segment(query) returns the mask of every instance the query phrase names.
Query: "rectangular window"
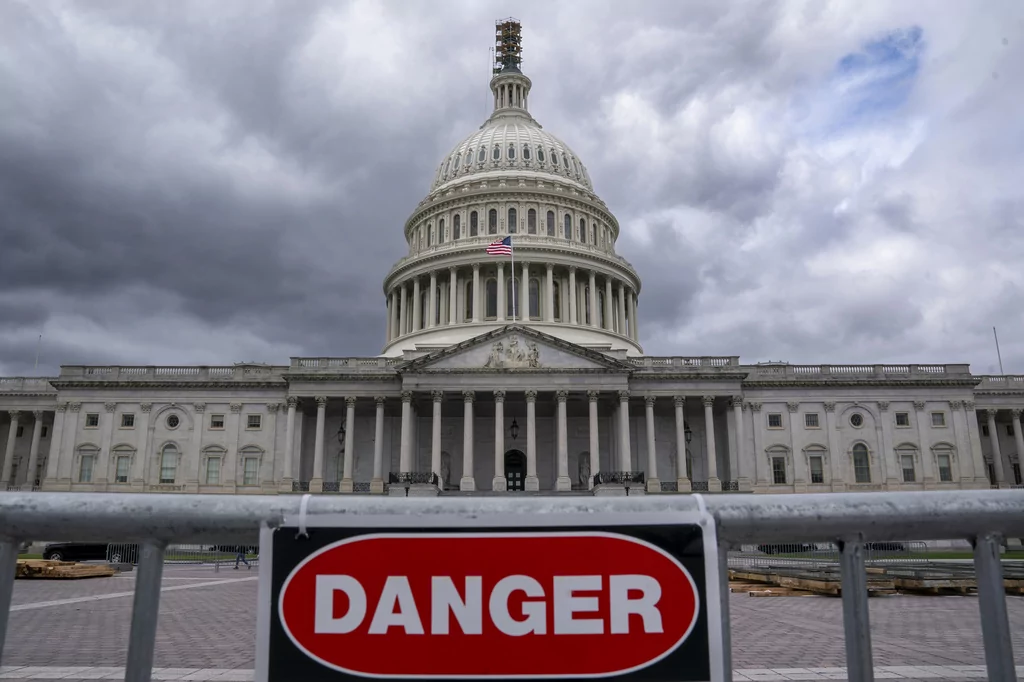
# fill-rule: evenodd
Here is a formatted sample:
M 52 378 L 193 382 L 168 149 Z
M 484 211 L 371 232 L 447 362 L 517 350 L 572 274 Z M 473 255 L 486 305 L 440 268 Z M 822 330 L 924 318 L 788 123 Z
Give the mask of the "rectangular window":
M 261 414 L 248 414 L 247 417 L 247 429 L 261 429 Z
M 908 412 L 895 412 L 895 423 L 896 427 L 906 428 L 910 427 L 910 421 Z
M 116 460 L 115 478 L 115 482 L 120 483 L 129 483 L 130 463 L 130 456 L 118 456 Z
M 781 413 L 770 413 L 767 415 L 768 423 L 768 428 L 782 428 L 782 417 Z
M 220 457 L 211 457 L 207 459 L 206 468 L 206 484 L 211 485 L 220 485 L 220 477 L 221 461 Z
M 902 455 L 900 459 L 903 475 L 903 482 L 915 482 L 915 478 L 914 459 L 913 455 Z
M 94 455 L 82 455 L 81 457 L 79 475 L 79 482 L 86 483 L 90 483 L 92 480 L 92 476 L 94 459 Z
M 945 412 L 931 412 L 932 427 L 946 427 Z
M 786 473 L 785 458 L 781 457 L 772 457 L 773 483 L 778 485 L 782 485 L 786 484 Z
M 162 484 L 174 484 L 176 476 L 177 453 L 165 451 L 161 457 L 160 476 L 159 482 Z
M 987 463 L 986 467 L 988 472 L 988 477 L 991 485 L 996 485 L 996 481 L 994 465 L 991 463 Z
M 1015 484 L 1016 485 L 1022 485 L 1022 473 L 1020 464 L 1016 463 L 1012 464 L 1012 468 Z
M 823 466 L 823 458 L 820 456 L 813 456 L 809 458 L 811 483 L 824 483 Z
M 951 458 L 947 453 L 942 455 L 938 455 L 937 460 L 939 472 L 939 478 L 940 482 L 952 482 L 953 478 L 951 464 Z
M 258 458 L 253 457 L 249 457 L 244 459 L 243 470 L 243 485 L 258 485 L 258 476 L 259 462 Z
M 97 428 L 99 424 L 99 413 L 87 413 L 85 421 L 85 428 Z
M 125 413 L 121 415 L 121 428 L 128 429 L 134 428 L 134 413 Z
M 211 414 L 210 421 L 210 429 L 216 430 L 224 428 L 224 414 Z
M 805 428 L 820 428 L 819 419 L 819 415 L 816 413 L 807 413 L 804 415 L 805 421 Z

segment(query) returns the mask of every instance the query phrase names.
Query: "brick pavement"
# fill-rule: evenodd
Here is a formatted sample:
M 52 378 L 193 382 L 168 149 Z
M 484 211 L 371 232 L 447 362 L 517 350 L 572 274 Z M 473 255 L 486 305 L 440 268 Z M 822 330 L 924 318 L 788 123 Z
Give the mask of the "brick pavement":
M 12 611 L 3 664 L 22 666 L 120 666 L 125 662 L 132 597 L 104 598 L 114 593 L 132 591 L 135 577 L 131 573 L 113 578 L 67 582 L 51 581 L 15 581 L 14 604 L 27 610 Z M 208 585 L 204 583 L 255 577 L 255 571 L 166 568 L 164 587 L 177 587 L 162 596 L 154 665 L 163 668 L 190 667 L 198 669 L 249 669 L 253 668 L 256 580 Z M 730 599 L 733 628 L 733 666 L 739 669 L 831 668 L 845 665 L 841 600 L 821 597 L 755 598 L 735 593 Z M 948 665 L 984 665 L 976 597 L 928 597 L 898 596 L 870 599 L 874 661 L 879 666 Z M 1008 608 L 1017 663 L 1024 665 L 1024 597 L 1008 597 Z M 99 597 L 96 601 L 40 607 L 30 605 L 82 596 Z

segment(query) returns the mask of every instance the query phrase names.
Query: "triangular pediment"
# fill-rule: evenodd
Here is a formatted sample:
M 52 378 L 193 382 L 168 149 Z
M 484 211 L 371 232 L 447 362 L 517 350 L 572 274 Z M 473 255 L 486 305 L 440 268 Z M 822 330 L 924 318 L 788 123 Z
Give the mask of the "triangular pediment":
M 521 325 L 507 325 L 439 351 L 434 352 L 408 362 L 398 369 L 402 372 L 436 371 L 447 372 L 470 371 L 507 371 L 538 372 L 595 370 L 612 371 L 629 371 L 631 366 L 607 355 Z

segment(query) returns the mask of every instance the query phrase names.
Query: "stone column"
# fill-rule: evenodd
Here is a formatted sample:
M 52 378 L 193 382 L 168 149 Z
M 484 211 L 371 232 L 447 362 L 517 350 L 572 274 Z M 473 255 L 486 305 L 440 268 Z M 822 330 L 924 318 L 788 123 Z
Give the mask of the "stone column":
M 205 429 L 205 416 L 206 403 L 193 403 L 193 409 L 195 413 L 195 427 L 192 433 L 192 441 L 188 456 L 194 459 L 185 467 L 186 474 L 185 481 L 185 492 L 198 493 L 200 481 L 206 482 L 200 470 L 202 465 L 202 442 Z
M 577 307 L 577 302 L 578 294 L 576 282 L 576 267 L 572 265 L 569 269 L 569 289 L 564 298 L 568 298 L 569 308 L 569 324 L 578 324 Z
M 472 306 L 472 322 L 477 323 L 480 318 L 480 303 L 481 299 L 480 282 L 480 267 L 479 263 L 474 263 L 472 267 L 473 271 L 473 288 L 472 295 L 473 299 Z
M 68 403 L 57 403 L 56 408 L 53 427 L 51 435 L 50 446 L 46 462 L 46 469 L 44 473 L 44 477 L 40 487 L 44 489 L 47 482 L 56 483 L 58 469 L 57 468 L 61 452 L 61 446 L 63 434 L 63 426 Z
M 588 298 L 590 313 L 589 327 L 598 327 L 599 313 L 597 309 L 596 272 L 592 270 L 589 273 L 588 289 L 589 293 Z
M 229 406 L 230 412 L 225 430 L 230 434 L 227 445 L 226 466 L 222 466 L 222 478 L 221 482 L 228 492 L 235 492 L 238 481 L 239 462 L 238 457 L 238 450 L 240 435 L 244 428 L 241 415 L 244 406 L 243 403 L 231 403 Z M 156 481 L 160 480 L 157 474 Z M 150 480 L 154 480 L 151 474 Z
M 402 334 L 399 325 L 399 295 L 397 290 L 392 289 L 391 296 L 390 314 L 391 324 L 389 341 L 392 341 Z
M 835 409 L 836 405 L 834 401 L 825 401 L 823 405 L 825 413 L 825 426 L 828 443 L 829 477 L 833 492 L 843 492 L 846 488 L 846 477 L 841 463 L 847 454 L 839 452 L 840 447 L 835 422 Z M 755 461 L 759 461 L 762 454 L 755 446 Z M 752 419 L 752 428 L 755 429 L 754 434 L 758 433 L 759 424 Z M 761 483 L 760 476 L 757 481 Z
M 619 411 L 620 424 L 619 431 L 620 440 L 619 451 L 619 467 L 621 471 L 626 472 L 632 470 L 631 457 L 630 430 L 629 415 L 629 402 L 630 394 L 629 390 L 619 391 L 620 406 Z
M 613 314 L 613 292 L 612 281 L 610 277 L 605 277 L 605 297 L 604 314 L 605 322 L 604 329 L 611 331 L 614 329 Z
M 571 480 L 568 473 L 567 421 L 566 404 L 568 392 L 561 390 L 556 392 L 557 408 L 557 468 L 556 491 L 571 491 Z
M 684 413 L 685 403 L 685 396 L 678 395 L 673 397 L 675 412 L 676 451 L 677 485 L 679 492 L 688 492 L 692 490 L 691 482 L 687 474 L 688 469 L 687 462 L 687 446 L 685 438 L 685 417 Z
M 431 472 L 438 476 L 438 483 L 439 487 L 444 483 L 440 481 L 441 469 L 441 436 L 442 404 L 444 392 L 439 390 L 435 390 L 431 392 L 432 402 L 432 429 L 431 452 Z
M 31 491 L 35 484 L 35 474 L 38 462 L 38 457 L 44 413 L 43 411 L 37 410 L 32 413 L 34 418 L 33 429 L 29 458 L 27 468 L 27 477 L 23 490 Z
M 1013 431 L 1015 442 L 1018 461 L 1019 466 L 1024 467 L 1024 434 L 1022 434 L 1020 417 L 1021 419 L 1022 410 L 1018 408 L 1011 409 Z M 1015 480 L 1010 483 L 1015 484 Z
M 492 482 L 492 491 L 507 491 L 507 484 L 503 470 L 505 445 L 503 428 L 504 422 L 504 412 L 503 408 L 506 393 L 502 390 L 494 391 L 495 410 L 494 429 L 495 433 L 494 442 L 494 476 Z
M 996 410 L 989 408 L 986 412 L 993 463 L 995 471 L 996 481 L 997 486 L 1001 488 L 1005 486 L 1005 481 L 1001 451 L 995 418 L 996 414 Z M 7 480 L 6 474 L 4 480 Z
M 624 282 L 619 282 L 618 287 L 618 321 L 617 330 L 620 335 L 629 336 L 626 326 L 626 302 L 625 304 L 626 292 Z
M 453 325 L 457 323 L 458 316 L 457 295 L 458 288 L 457 269 L 454 267 L 449 267 L 449 286 L 448 324 Z
M 94 474 L 93 483 L 103 489 L 109 480 L 108 471 L 109 467 L 116 406 L 116 402 L 106 402 L 103 407 L 105 412 L 102 418 L 100 440 L 100 451 L 94 466 Z M 186 453 L 182 452 L 179 456 L 184 459 Z
M 419 331 L 422 327 L 422 317 L 421 294 L 420 278 L 415 276 L 413 283 L 413 295 L 411 303 L 413 312 L 412 319 L 412 331 Z
M 985 464 L 980 437 L 979 416 L 976 411 L 976 405 L 974 401 L 964 401 L 963 405 L 967 424 L 969 448 L 969 453 L 974 464 L 975 480 L 979 487 L 986 488 L 991 486 Z
M 598 403 L 600 392 L 596 390 L 591 390 L 587 392 L 589 412 L 589 446 L 590 468 L 590 476 L 586 483 L 588 489 L 593 489 L 593 482 L 594 476 L 600 472 L 599 441 Z
M 9 415 L 11 420 L 10 427 L 5 450 L 2 473 L 2 480 L 0 480 L 0 490 L 6 490 L 11 476 L 13 465 L 15 450 L 16 433 L 19 421 L 20 413 L 18 410 L 10 410 Z
M 520 295 L 518 301 L 519 321 L 529 321 L 530 317 L 529 292 L 529 263 L 523 261 L 522 266 L 522 272 L 520 286 Z
M 740 490 L 747 491 L 751 489 L 751 479 L 748 464 L 752 464 L 747 457 L 747 453 L 745 445 L 745 432 L 743 416 L 743 398 L 741 394 L 732 397 L 731 403 L 734 410 L 734 415 L 736 442 L 737 470 L 734 474 Z
M 286 401 L 287 405 L 286 434 L 284 448 L 284 459 L 282 473 L 282 479 L 281 490 L 284 492 L 291 492 L 294 478 L 293 467 L 294 451 L 294 438 L 295 416 L 298 399 L 294 396 L 288 396 Z
M 881 416 L 879 428 L 881 437 L 879 441 L 882 449 L 879 458 L 881 481 L 886 484 L 892 483 L 898 485 L 898 479 L 894 476 L 898 467 L 890 466 L 890 461 L 894 456 L 892 432 L 892 421 L 888 413 L 889 401 L 878 401 L 877 405 Z
M 59 451 L 57 476 L 62 488 L 69 489 L 72 482 L 77 476 L 74 470 L 76 440 L 79 429 L 81 402 L 73 401 L 68 403 L 68 409 L 71 417 L 66 416 L 62 431 L 68 439 L 66 451 L 62 446 Z M 147 453 L 149 448 L 149 442 L 147 438 Z
M 386 399 L 385 396 L 375 396 L 376 413 L 375 422 L 374 454 L 373 465 L 373 471 L 370 488 L 371 493 L 383 493 L 384 488 L 383 479 L 383 453 L 384 431 L 384 408 Z
M 554 322 L 554 287 L 553 264 L 549 262 L 546 266 L 546 295 L 545 302 L 546 302 L 544 319 L 549 322 Z
M 527 390 L 525 394 L 527 413 L 527 473 L 524 487 L 526 491 L 539 491 L 539 480 L 537 475 L 536 460 L 536 416 L 535 407 L 537 395 L 537 391 L 533 390 Z
M 657 467 L 656 444 L 654 413 L 655 396 L 647 395 L 645 399 L 647 456 L 647 492 L 661 492 L 661 486 L 658 477 Z
M 767 486 L 769 483 L 770 467 L 765 456 L 762 439 L 763 431 L 763 422 L 760 416 L 762 404 L 759 402 L 748 403 L 748 407 L 751 413 L 751 423 L 752 437 L 754 449 L 754 468 L 757 484 L 760 486 Z M 826 404 L 826 414 L 828 411 L 828 404 Z M 832 449 L 830 440 L 830 450 Z M 834 410 L 834 402 L 832 405 Z
M 437 274 L 435 270 L 430 273 L 430 288 L 428 296 L 428 302 L 427 321 L 426 328 L 432 328 L 436 325 L 437 315 L 437 307 L 439 302 L 437 298 Z
M 325 416 L 327 400 L 326 396 L 315 396 L 317 407 L 316 428 L 314 446 L 314 456 L 313 473 L 310 481 L 309 492 L 322 492 L 323 488 L 324 464 L 324 438 Z
M 354 489 L 353 473 L 354 461 L 354 443 L 355 409 L 357 400 L 356 396 L 345 396 L 346 410 L 344 453 L 342 478 L 339 485 L 339 491 L 345 493 L 351 493 Z
M 919 439 L 919 444 L 922 466 L 922 473 L 923 483 L 928 484 L 934 484 L 936 479 L 931 455 L 929 434 L 930 424 L 929 415 L 925 413 L 926 402 L 922 401 L 914 401 L 914 406 L 916 413 L 917 428 Z
M 463 391 L 464 405 L 464 427 L 463 450 L 463 475 L 460 481 L 460 491 L 475 491 L 475 482 L 473 466 L 473 453 L 474 439 L 473 426 L 474 412 L 473 407 L 475 396 L 475 391 Z
M 392 339 L 392 314 L 393 296 L 389 293 L 386 297 L 386 343 L 389 343 Z
M 721 492 L 721 480 L 718 478 L 717 465 L 717 459 L 715 443 L 713 408 L 715 400 L 715 396 L 703 396 L 707 442 L 708 464 L 708 486 L 709 492 Z
M 401 394 L 401 420 L 400 443 L 400 457 L 399 470 L 401 474 L 411 473 L 412 467 L 412 421 L 411 410 L 412 391 L 403 391 Z
M 797 456 L 797 449 L 795 439 L 795 431 L 798 418 L 799 402 L 792 401 L 787 403 L 787 408 L 788 414 L 786 431 L 789 443 L 789 449 L 792 456 L 792 464 L 794 492 L 799 493 L 803 493 L 807 492 L 808 468 L 808 464 L 804 456 Z
M 497 322 L 505 322 L 506 318 L 507 302 L 508 291 L 507 291 L 504 273 L 504 266 L 503 262 L 497 262 L 497 303 L 496 318 Z
M 635 341 L 637 338 L 637 331 L 638 327 L 636 321 L 636 299 L 634 294 L 631 290 L 627 295 L 628 318 L 628 325 L 629 337 Z
M 407 308 L 408 304 L 407 297 L 407 283 L 402 283 L 400 291 L 400 300 L 399 329 L 396 338 L 404 335 L 408 333 L 408 313 Z
M 130 480 L 134 490 L 143 491 L 145 483 L 145 467 L 149 454 L 150 428 L 149 424 L 151 415 L 152 403 L 140 403 L 141 415 L 136 429 L 142 434 L 141 441 L 137 445 L 135 460 L 131 465 Z M 60 435 L 55 431 L 51 439 L 51 457 L 57 457 L 53 452 L 53 445 L 60 446 Z

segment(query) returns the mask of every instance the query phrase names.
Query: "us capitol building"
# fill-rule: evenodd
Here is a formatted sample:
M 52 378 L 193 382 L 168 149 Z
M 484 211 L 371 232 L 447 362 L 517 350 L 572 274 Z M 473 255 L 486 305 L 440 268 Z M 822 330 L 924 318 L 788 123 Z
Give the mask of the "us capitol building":
M 621 226 L 599 196 L 581 159 L 528 113 L 532 82 L 521 70 L 519 24 L 498 21 L 492 115 L 440 161 L 429 192 L 402 226 L 409 250 L 383 278 L 387 337 L 380 355 L 368 357 L 295 357 L 286 366 L 240 363 L 230 366 L 64 366 L 54 378 L 0 378 L 2 479 L 8 490 L 240 493 L 292 493 L 421 495 L 530 492 L 577 494 L 669 494 L 693 491 L 753 493 L 954 489 L 1021 486 L 1023 376 L 977 376 L 964 364 L 796 365 L 785 363 L 743 364 L 737 356 L 648 356 L 640 346 L 641 276 L 615 250 Z M 509 236 L 513 254 L 488 252 L 489 245 Z

